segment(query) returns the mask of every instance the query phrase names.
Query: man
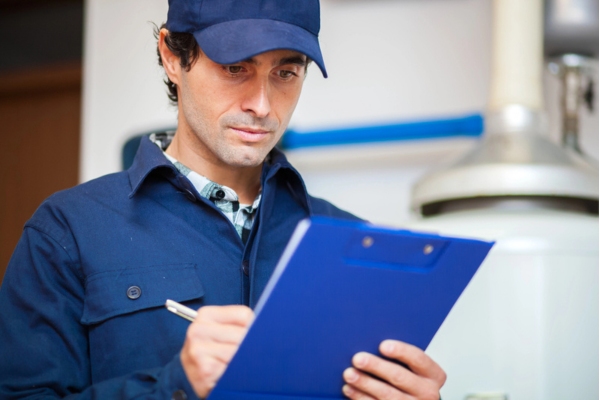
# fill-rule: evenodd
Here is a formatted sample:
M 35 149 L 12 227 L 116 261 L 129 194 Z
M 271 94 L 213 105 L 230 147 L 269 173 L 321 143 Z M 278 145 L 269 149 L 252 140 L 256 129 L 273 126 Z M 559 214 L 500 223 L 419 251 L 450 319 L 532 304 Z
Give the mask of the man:
M 307 194 L 299 174 L 274 147 L 287 126 L 300 95 L 308 64 L 312 59 L 326 76 L 317 37 L 320 23 L 318 0 L 292 2 L 283 0 L 171 0 L 166 27 L 158 34 L 158 50 L 171 92 L 178 105 L 178 127 L 175 135 L 157 134 L 143 140 L 132 167 L 126 172 L 106 176 L 49 197 L 26 225 L 0 290 L 0 398 L 52 398 L 68 396 L 104 399 L 129 398 L 205 398 L 217 382 L 238 347 L 253 318 L 252 310 L 297 222 L 314 214 L 350 219 L 355 217 Z M 340 390 L 351 399 L 437 398 L 446 374 L 420 349 L 391 339 L 380 344 L 381 355 L 358 353 L 342 376 L 347 383 Z M 191 324 L 168 313 L 162 305 L 167 297 L 199 310 L 198 318 Z M 401 361 L 407 368 L 384 358 Z

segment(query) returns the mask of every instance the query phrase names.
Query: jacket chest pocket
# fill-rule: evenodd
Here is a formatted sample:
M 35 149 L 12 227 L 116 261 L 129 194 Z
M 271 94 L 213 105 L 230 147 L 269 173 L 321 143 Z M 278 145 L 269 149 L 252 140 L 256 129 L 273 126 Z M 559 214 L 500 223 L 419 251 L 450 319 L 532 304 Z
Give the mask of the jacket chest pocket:
M 201 299 L 204 295 L 204 289 L 200 281 L 195 264 L 171 264 L 102 272 L 89 277 L 86 283 L 86 295 L 81 323 L 87 325 L 96 324 L 113 317 L 136 312 L 146 309 L 163 306 L 168 298 L 180 302 Z
M 164 306 L 167 299 L 183 302 L 194 308 L 201 306 L 205 292 L 198 275 L 196 264 L 171 264 L 102 272 L 89 277 L 86 283 L 86 293 L 83 312 L 80 322 L 88 327 L 89 352 L 93 381 L 98 382 L 135 371 L 162 366 L 169 362 L 181 348 L 189 322 L 169 312 Z

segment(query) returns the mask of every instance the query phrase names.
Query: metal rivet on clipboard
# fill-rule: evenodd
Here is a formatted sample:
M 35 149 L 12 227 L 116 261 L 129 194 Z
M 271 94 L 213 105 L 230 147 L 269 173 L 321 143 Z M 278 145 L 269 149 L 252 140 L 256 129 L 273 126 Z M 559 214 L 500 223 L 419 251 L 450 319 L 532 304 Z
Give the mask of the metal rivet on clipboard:
M 424 247 L 423 252 L 426 255 L 428 255 L 432 253 L 434 249 L 434 247 L 433 246 L 428 244 Z
M 362 243 L 362 244 L 364 248 L 368 248 L 372 246 L 373 242 L 374 242 L 372 237 L 368 236 L 367 236 L 363 238 Z

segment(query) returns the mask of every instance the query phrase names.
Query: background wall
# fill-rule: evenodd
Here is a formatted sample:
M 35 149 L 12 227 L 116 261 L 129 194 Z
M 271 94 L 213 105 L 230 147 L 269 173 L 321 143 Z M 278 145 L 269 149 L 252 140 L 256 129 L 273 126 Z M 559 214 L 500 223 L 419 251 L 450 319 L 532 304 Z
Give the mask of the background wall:
M 322 0 L 322 28 L 320 40 L 330 78 L 324 80 L 315 66 L 310 68 L 301 99 L 290 127 L 298 131 L 305 131 L 399 122 L 409 120 L 457 116 L 484 111 L 487 99 L 491 50 L 491 0 Z M 86 0 L 86 31 L 84 43 L 84 85 L 80 177 L 82 181 L 120 170 L 122 146 L 130 136 L 176 125 L 176 109 L 168 103 L 162 68 L 157 66 L 152 21 L 158 25 L 166 20 L 167 2 L 163 0 Z M 473 145 L 473 139 L 449 139 L 422 142 L 345 146 L 291 151 L 288 156 L 304 175 L 309 191 L 361 216 L 376 222 L 397 225 L 410 218 L 409 202 L 410 188 L 417 179 L 429 170 L 441 167 L 456 158 Z M 597 158 L 598 154 L 597 107 L 595 113 L 583 115 L 583 148 Z M 549 101 L 555 109 L 558 103 L 557 85 L 547 76 Z M 551 135 L 557 137 L 557 120 L 553 115 Z
M 58 191 L 76 185 L 78 181 L 80 130 L 83 21 L 83 0 L 0 0 L 0 37 L 5 38 L 0 43 L 0 125 L 3 143 L 0 149 L 0 284 L 3 278 L 5 269 L 21 235 L 24 225 L 45 198 Z

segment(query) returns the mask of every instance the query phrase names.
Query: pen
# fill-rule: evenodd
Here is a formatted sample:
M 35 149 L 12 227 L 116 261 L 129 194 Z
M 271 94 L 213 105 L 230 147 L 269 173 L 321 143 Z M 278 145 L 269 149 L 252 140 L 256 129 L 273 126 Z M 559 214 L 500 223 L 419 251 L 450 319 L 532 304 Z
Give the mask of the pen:
M 190 321 L 194 321 L 197 315 L 197 311 L 194 310 L 172 300 L 167 299 L 165 305 L 165 307 L 170 311 L 177 315 Z

